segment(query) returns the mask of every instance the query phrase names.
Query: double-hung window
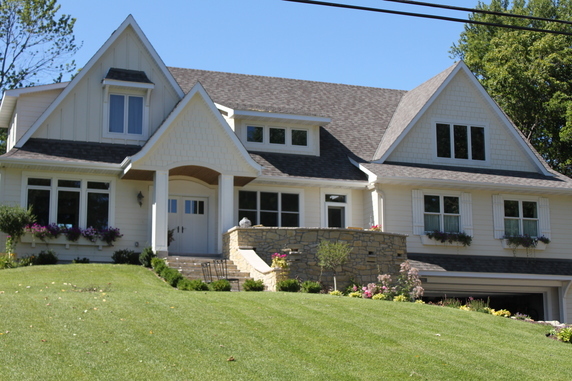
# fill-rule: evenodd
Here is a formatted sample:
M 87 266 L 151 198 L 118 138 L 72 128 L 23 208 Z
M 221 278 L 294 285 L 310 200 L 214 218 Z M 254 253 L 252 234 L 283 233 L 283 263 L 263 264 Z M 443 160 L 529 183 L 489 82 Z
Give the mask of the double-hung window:
M 486 149 L 485 128 L 480 126 L 475 126 L 455 124 L 436 123 L 436 152 L 438 158 L 447 158 L 486 161 Z
M 300 226 L 300 199 L 299 194 L 295 193 L 269 192 L 259 191 L 239 191 L 239 200 L 238 221 L 246 217 L 255 225 L 262 224 L 260 225 L 275 227 L 295 227 Z
M 110 205 L 111 183 L 107 181 L 94 181 L 88 180 L 30 177 L 26 178 L 27 196 L 26 205 L 32 208 L 33 213 L 37 218 L 37 223 L 43 225 L 54 223 L 66 227 L 92 227 L 100 229 L 110 226 Z
M 526 235 L 531 237 L 535 237 L 539 236 L 538 231 L 538 209 L 537 202 L 531 201 L 509 200 L 504 200 L 504 216 L 505 236 L 511 236 Z
M 426 232 L 441 231 L 451 233 L 455 233 L 460 232 L 460 212 L 459 197 L 452 196 L 432 195 L 424 195 L 424 229 Z
M 109 105 L 109 133 L 125 134 L 130 135 L 143 135 L 143 107 L 144 101 L 142 96 L 138 96 L 115 94 L 110 94 Z

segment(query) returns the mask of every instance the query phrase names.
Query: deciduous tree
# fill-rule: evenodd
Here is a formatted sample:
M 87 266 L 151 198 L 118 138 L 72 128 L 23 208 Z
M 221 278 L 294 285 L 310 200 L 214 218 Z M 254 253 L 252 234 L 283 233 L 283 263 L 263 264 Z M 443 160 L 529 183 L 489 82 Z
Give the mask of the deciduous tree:
M 572 36 L 512 29 L 483 25 L 466 24 L 457 44 L 453 45 L 451 52 L 454 57 L 463 59 L 485 88 L 552 168 L 570 176 L 572 172 Z M 478 9 L 545 18 L 572 21 L 572 0 L 491 0 L 490 5 L 479 2 Z M 572 25 L 544 21 L 475 13 L 469 18 L 477 21 L 563 31 L 572 33 Z

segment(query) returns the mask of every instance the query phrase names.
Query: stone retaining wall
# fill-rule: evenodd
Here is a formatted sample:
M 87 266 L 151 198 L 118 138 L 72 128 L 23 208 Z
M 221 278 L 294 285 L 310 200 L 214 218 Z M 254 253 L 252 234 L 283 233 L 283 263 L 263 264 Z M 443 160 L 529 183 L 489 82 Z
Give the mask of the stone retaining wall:
M 305 280 L 321 281 L 328 287 L 333 287 L 332 271 L 322 270 L 319 265 L 316 253 L 319 242 L 323 240 L 347 242 L 352 248 L 348 262 L 337 271 L 337 278 L 338 288 L 344 287 L 352 280 L 362 284 L 377 282 L 377 275 L 388 273 L 395 277 L 399 272 L 400 264 L 407 259 L 406 246 L 406 235 L 363 230 L 324 228 L 275 228 L 271 227 L 243 228 L 236 227 L 229 230 L 223 237 L 223 255 L 227 258 L 234 258 L 239 249 L 252 249 L 270 266 L 272 254 L 277 252 L 289 254 L 290 264 L 290 277 Z

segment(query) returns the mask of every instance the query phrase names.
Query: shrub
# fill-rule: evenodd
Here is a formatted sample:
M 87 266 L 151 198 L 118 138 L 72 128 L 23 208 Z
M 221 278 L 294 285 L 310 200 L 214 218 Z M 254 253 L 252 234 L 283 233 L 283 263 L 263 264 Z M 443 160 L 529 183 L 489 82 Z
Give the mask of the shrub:
M 335 296 L 343 296 L 343 293 L 341 291 L 337 290 L 332 290 L 334 291 L 330 291 L 329 294 Z
M 135 253 L 134 251 L 127 249 L 123 249 L 125 250 L 119 250 L 114 252 L 112 256 L 112 260 L 117 264 L 133 264 L 137 265 L 140 264 L 139 259 L 139 253 Z
M 492 309 L 491 308 L 490 312 L 492 315 L 497 316 L 506 317 L 510 317 L 511 315 L 510 311 L 503 309 L 496 311 Z
M 301 284 L 301 291 L 307 293 L 320 293 L 322 287 L 321 286 L 319 282 L 310 281 L 306 281 Z
M 159 274 L 164 267 L 167 267 L 166 263 L 164 259 L 157 257 L 155 257 L 151 259 L 151 266 L 156 273 Z
M 394 303 L 395 302 L 409 302 L 410 300 L 408 296 L 404 295 L 398 295 L 393 298 Z
M 14 260 L 12 256 L 8 254 L 3 254 L 1 255 L 0 256 L 0 269 L 5 269 L 18 267 L 18 263 Z
M 176 269 L 168 267 L 167 267 L 162 271 L 161 276 L 173 287 L 177 287 L 178 282 L 183 279 L 184 279 L 181 273 Z
M 90 263 L 90 259 L 85 257 L 80 259 L 79 257 L 78 257 L 74 259 L 73 258 L 72 263 Z
M 210 288 L 214 291 L 231 291 L 231 285 L 229 281 L 225 279 L 220 279 L 216 281 L 215 281 L 210 284 Z
M 151 263 L 152 259 L 156 257 L 156 253 L 154 253 L 151 247 L 146 247 L 139 256 L 139 262 L 145 267 L 151 267 Z
M 177 288 L 180 290 L 189 291 L 209 291 L 209 288 L 207 284 L 201 280 L 198 279 L 192 280 L 186 278 L 182 278 L 177 284 Z
M 55 264 L 58 262 L 58 258 L 54 251 L 52 250 L 49 250 L 45 251 L 41 251 L 38 255 L 34 260 L 34 264 L 37 265 L 46 265 Z
M 279 281 L 277 284 L 277 291 L 294 292 L 298 292 L 300 289 L 300 284 L 297 279 L 284 279 L 286 280 Z
M 26 226 L 27 226 L 35 222 L 35 217 L 32 213 L 31 206 L 29 209 L 25 209 L 19 206 L 14 206 L 0 205 L 0 230 L 8 235 L 6 242 L 6 250 L 8 254 L 11 254 L 14 250 L 22 235 L 24 235 Z
M 28 256 L 20 258 L 17 263 L 17 266 L 20 267 L 30 266 L 34 264 L 36 259 L 35 256 L 31 255 L 33 256 Z M 0 267 L 1 269 L 1 264 Z
M 361 292 L 357 291 L 353 291 L 355 292 L 350 292 L 348 295 L 349 297 L 354 298 L 362 298 L 362 296 Z
M 337 289 L 336 271 L 337 267 L 342 266 L 348 259 L 349 254 L 352 249 L 346 242 L 332 242 L 323 240 L 318 244 L 317 254 L 319 265 L 323 268 L 329 269 L 333 271 L 334 289 Z
M 553 335 L 559 340 L 561 341 L 570 343 L 572 339 L 572 327 L 565 327 L 553 331 Z
M 382 293 L 378 293 L 378 294 L 373 295 L 371 299 L 374 300 L 391 300 L 391 296 L 387 294 Z
M 243 284 L 243 290 L 246 291 L 264 291 L 265 287 L 263 281 L 261 280 L 247 279 Z

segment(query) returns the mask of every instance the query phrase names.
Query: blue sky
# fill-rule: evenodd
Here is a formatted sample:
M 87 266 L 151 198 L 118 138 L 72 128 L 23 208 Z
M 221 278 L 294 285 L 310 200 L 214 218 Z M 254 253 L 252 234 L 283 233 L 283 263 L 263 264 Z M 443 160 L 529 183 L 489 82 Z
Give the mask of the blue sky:
M 99 0 L 95 2 L 72 0 L 58 0 L 62 13 L 70 14 L 77 19 L 75 30 L 76 39 L 83 42 L 83 46 L 75 58 L 79 68 L 83 66 L 129 14 L 133 15 L 151 43 L 168 66 L 280 77 L 409 90 L 427 80 L 453 64 L 449 51 L 452 44 L 458 40 L 465 24 L 411 17 L 287 2 L 280 0 L 164 0 L 160 1 L 128 0 Z M 466 13 L 417 6 L 397 4 L 380 0 L 329 0 L 334 2 L 419 13 L 429 13 L 466 19 Z M 473 8 L 478 0 L 440 0 L 433 3 Z

